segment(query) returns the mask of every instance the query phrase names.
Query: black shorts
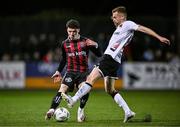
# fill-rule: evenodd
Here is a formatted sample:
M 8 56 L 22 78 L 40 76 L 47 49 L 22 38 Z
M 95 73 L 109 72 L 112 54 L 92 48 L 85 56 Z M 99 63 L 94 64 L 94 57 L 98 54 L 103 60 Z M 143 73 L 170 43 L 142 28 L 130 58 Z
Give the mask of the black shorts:
M 106 76 L 117 78 L 117 72 L 119 68 L 120 64 L 116 61 L 109 55 L 105 54 L 106 55 L 103 55 L 102 59 L 100 61 L 97 66 L 99 69 L 99 70 L 103 77 L 107 77 Z
M 78 85 L 85 81 L 86 81 L 87 75 L 90 73 L 88 72 L 66 72 L 62 80 L 62 84 L 64 84 L 68 86 L 69 88 L 69 92 L 72 92 L 74 89 L 74 87 L 78 88 Z

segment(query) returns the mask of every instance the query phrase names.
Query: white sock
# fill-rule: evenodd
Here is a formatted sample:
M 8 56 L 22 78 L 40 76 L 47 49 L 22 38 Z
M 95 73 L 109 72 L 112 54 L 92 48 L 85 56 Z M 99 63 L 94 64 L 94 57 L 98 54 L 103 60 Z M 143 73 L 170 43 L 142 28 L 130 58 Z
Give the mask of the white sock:
M 91 90 L 92 86 L 90 84 L 84 83 L 79 89 L 73 97 L 72 98 L 74 102 L 75 100 L 75 102 L 85 95 Z
M 130 109 L 125 101 L 119 93 L 117 93 L 114 97 L 115 102 L 121 107 L 122 107 L 125 113 L 131 112 L 130 111 Z

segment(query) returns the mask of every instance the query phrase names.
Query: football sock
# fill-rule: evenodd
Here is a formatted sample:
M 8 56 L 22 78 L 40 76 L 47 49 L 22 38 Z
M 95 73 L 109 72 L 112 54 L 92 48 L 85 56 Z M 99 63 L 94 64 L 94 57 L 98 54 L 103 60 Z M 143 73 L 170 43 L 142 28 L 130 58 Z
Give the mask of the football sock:
M 87 101 L 89 97 L 89 93 L 87 93 L 87 94 L 83 96 L 80 100 L 80 108 L 83 109 L 86 104 Z
M 83 84 L 72 98 L 74 102 L 75 102 L 81 98 L 83 96 L 88 93 L 89 93 L 90 89 L 91 91 L 92 85 L 86 82 L 86 83 Z
M 113 99 L 114 97 L 118 92 L 115 90 L 111 93 L 110 94 L 112 97 Z
M 127 104 L 120 94 L 118 92 L 114 97 L 115 102 L 121 107 L 122 107 L 125 113 L 129 112 L 130 110 Z
M 50 109 L 51 108 L 56 109 L 58 106 L 62 98 L 61 93 L 62 92 L 58 92 L 55 97 L 54 97 L 52 101 Z

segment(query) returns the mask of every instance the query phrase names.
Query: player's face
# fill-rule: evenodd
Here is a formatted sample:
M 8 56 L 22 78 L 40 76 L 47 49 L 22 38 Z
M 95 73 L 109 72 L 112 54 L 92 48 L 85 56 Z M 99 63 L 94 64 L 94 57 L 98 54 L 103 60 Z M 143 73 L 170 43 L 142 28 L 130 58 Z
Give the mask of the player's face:
M 79 33 L 80 29 L 68 28 L 67 29 L 68 36 L 70 40 L 74 40 L 78 39 L 79 35 Z
M 125 19 L 125 17 L 123 13 L 114 12 L 113 14 L 112 12 L 112 17 L 111 18 L 113 22 L 116 27 L 120 25 Z

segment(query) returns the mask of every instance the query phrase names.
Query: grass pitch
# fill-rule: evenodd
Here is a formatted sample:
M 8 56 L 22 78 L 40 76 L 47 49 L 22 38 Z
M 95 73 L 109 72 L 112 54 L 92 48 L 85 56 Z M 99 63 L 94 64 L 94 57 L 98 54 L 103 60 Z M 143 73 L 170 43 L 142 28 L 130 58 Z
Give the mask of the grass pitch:
M 87 103 L 86 108 L 87 120 L 83 123 L 78 123 L 76 120 L 76 114 L 79 103 L 76 104 L 72 109 L 68 109 L 71 113 L 71 117 L 68 121 L 64 122 L 57 122 L 53 119 L 46 121 L 44 119 L 45 114 L 50 106 L 52 98 L 56 94 L 56 90 L 51 90 L 47 91 L 43 90 L 0 90 L 0 126 L 36 126 L 41 127 L 45 126 L 52 127 L 105 127 L 111 127 L 132 126 L 143 127 L 147 126 L 152 127 L 169 126 L 180 126 L 180 91 L 128 91 L 126 90 L 120 91 L 121 94 L 127 102 L 129 106 L 136 114 L 135 118 L 131 121 L 127 123 L 123 123 L 124 114 L 121 108 L 119 108 L 110 96 L 106 94 L 103 90 L 92 90 L 89 100 Z M 61 106 L 65 107 L 67 108 L 66 103 L 62 100 Z M 147 117 L 151 116 L 151 122 L 146 122 Z

